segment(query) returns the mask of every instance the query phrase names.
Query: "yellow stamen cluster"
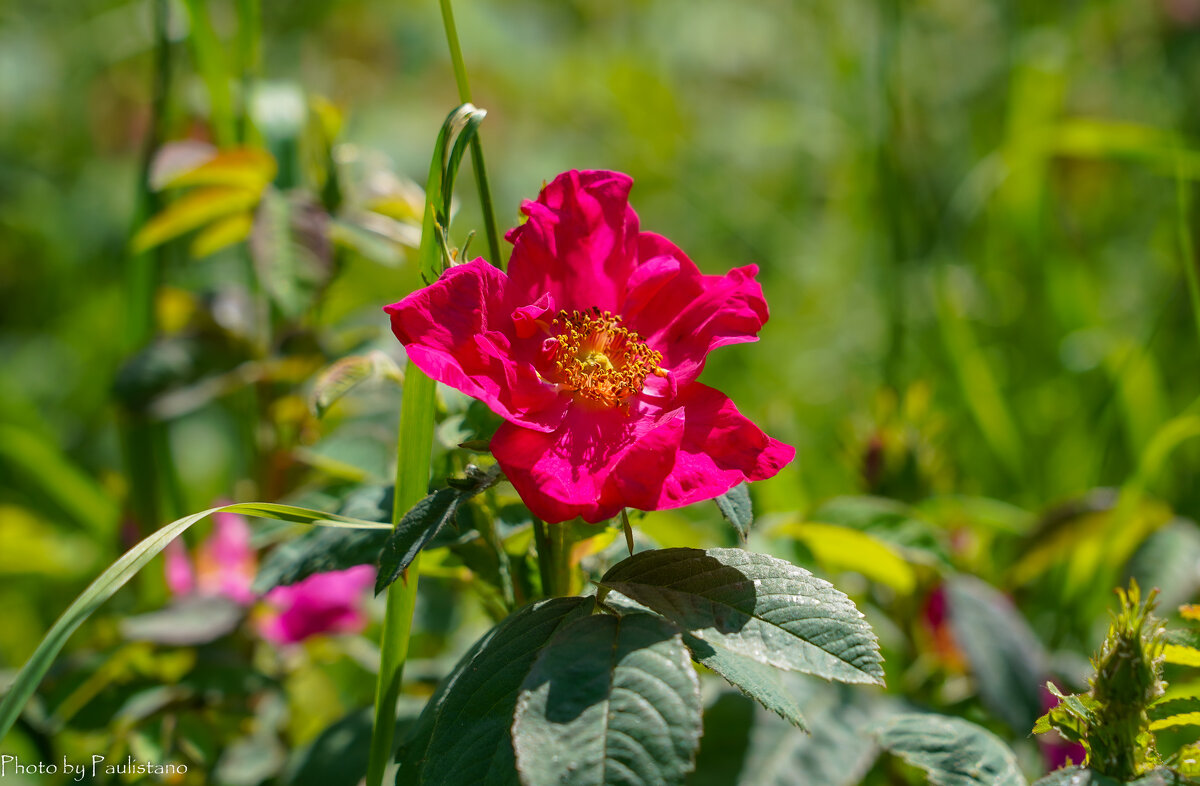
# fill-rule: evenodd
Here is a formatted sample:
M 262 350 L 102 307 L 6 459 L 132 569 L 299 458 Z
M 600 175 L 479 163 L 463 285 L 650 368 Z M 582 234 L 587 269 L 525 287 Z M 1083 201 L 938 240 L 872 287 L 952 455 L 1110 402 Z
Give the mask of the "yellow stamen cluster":
M 580 398 L 605 407 L 618 406 L 631 396 L 641 391 L 649 373 L 663 376 L 667 373 L 657 365 L 663 360 L 661 353 L 651 349 L 639 334 L 620 327 L 620 317 L 594 307 L 586 311 L 560 311 L 552 324 L 556 345 L 552 354 L 556 379 L 563 389 L 573 391 Z

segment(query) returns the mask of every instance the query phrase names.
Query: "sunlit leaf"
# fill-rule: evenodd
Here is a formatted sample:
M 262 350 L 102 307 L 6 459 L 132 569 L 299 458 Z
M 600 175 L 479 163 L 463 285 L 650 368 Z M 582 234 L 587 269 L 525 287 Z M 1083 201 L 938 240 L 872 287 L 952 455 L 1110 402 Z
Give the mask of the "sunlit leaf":
M 260 191 L 273 181 L 277 171 L 276 161 L 270 153 L 260 148 L 234 148 L 217 152 L 199 165 L 176 174 L 164 181 L 163 188 L 180 188 L 190 186 L 230 186 Z
M 1183 666 L 1200 667 L 1200 650 L 1192 647 L 1176 644 L 1168 644 L 1164 646 L 1163 656 L 1164 662 Z
M 260 193 L 235 186 L 210 186 L 193 190 L 171 203 L 162 211 L 153 217 L 137 232 L 132 241 L 132 248 L 135 253 L 140 253 L 198 228 L 217 219 L 250 210 L 259 201 Z
M 818 563 L 831 571 L 850 571 L 859 573 L 871 580 L 891 587 L 904 596 L 911 594 L 916 584 L 916 575 L 912 567 L 893 548 L 868 534 L 857 530 L 830 524 L 790 522 L 781 525 L 770 531 L 773 536 L 794 538 L 804 543 Z
M 194 258 L 203 258 L 223 249 L 244 241 L 250 237 L 254 221 L 253 213 L 248 212 L 235 214 L 219 219 L 197 233 L 190 246 L 189 253 Z
M 883 684 L 883 670 L 877 640 L 855 605 L 832 585 L 805 570 L 777 558 L 735 549 L 699 549 L 676 548 L 645 551 L 630 557 L 611 568 L 600 581 L 601 588 L 615 590 L 671 620 L 696 638 L 773 667 L 809 673 L 842 682 Z

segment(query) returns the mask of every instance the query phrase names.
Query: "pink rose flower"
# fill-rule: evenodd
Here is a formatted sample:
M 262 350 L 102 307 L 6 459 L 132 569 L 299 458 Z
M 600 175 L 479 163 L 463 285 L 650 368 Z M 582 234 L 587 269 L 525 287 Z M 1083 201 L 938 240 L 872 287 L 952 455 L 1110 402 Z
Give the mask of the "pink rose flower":
M 359 632 L 365 627 L 367 620 L 362 610 L 365 592 L 375 583 L 375 568 L 370 565 L 360 565 L 345 570 L 316 574 L 292 585 L 275 587 L 265 597 L 265 602 L 271 609 L 259 621 L 259 633 L 266 639 L 277 644 L 297 643 L 317 634 Z
M 529 220 L 506 235 L 514 245 L 508 275 L 480 259 L 450 268 L 437 282 L 386 308 L 393 330 L 415 364 L 434 379 L 485 402 L 505 420 L 490 444 L 499 465 L 534 514 L 556 523 L 579 516 L 593 523 L 613 517 L 624 507 L 652 510 L 674 508 L 721 495 L 740 482 L 770 478 L 793 459 L 795 450 L 760 431 L 723 393 L 696 381 L 710 351 L 724 345 L 754 341 L 769 314 L 752 264 L 721 275 L 704 275 L 682 251 L 662 236 L 639 231 L 638 217 L 627 202 L 633 179 L 610 171 L 567 171 L 520 208 Z
M 257 571 L 256 556 L 250 542 L 250 530 L 243 516 L 231 513 L 219 513 L 214 515 L 214 527 L 208 538 L 196 549 L 194 567 L 182 542 L 178 540 L 170 542 L 165 553 L 165 577 L 168 588 L 174 596 L 196 595 L 226 597 L 241 605 L 248 605 L 256 599 L 251 587 Z

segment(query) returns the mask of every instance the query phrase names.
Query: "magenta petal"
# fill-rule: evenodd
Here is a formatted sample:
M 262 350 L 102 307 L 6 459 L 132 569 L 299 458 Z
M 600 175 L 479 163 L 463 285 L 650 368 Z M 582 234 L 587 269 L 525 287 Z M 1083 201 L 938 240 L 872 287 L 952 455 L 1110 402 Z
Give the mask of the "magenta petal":
M 532 429 L 552 431 L 562 419 L 567 400 L 540 378 L 531 363 L 517 358 L 511 346 L 514 307 L 507 295 L 509 282 L 503 273 L 480 258 L 465 264 L 452 267 L 436 282 L 385 308 L 390 317 L 393 331 L 406 348 L 409 358 L 430 377 L 483 401 L 504 419 Z
M 251 588 L 257 571 L 257 560 L 251 541 L 251 532 L 245 519 L 240 515 L 224 512 L 215 514 L 213 531 L 197 550 L 197 591 L 202 594 L 223 596 L 242 604 L 249 604 L 256 598 Z
M 560 308 L 570 311 L 596 307 L 618 313 L 622 307 L 627 280 L 637 258 L 638 218 L 627 202 L 633 180 L 628 175 L 607 171 L 571 171 L 561 174 L 543 188 L 536 201 L 523 203 L 521 210 L 529 219 L 510 231 L 506 236 L 514 245 L 508 271 L 513 285 L 529 303 L 548 292 Z
M 673 508 L 716 497 L 743 481 L 757 481 L 773 477 L 794 458 L 795 449 L 768 436 L 738 411 L 732 401 L 719 391 L 699 383 L 692 383 L 682 390 L 676 403 L 683 406 L 685 425 L 682 441 L 673 466 L 662 484 L 659 498 L 652 508 L 657 509 Z
M 724 345 L 754 341 L 768 317 L 767 305 L 755 276 L 759 270 L 753 265 L 734 269 L 724 276 L 703 275 L 685 254 L 664 237 L 651 233 L 641 233 L 639 240 L 640 263 L 631 278 L 624 314 L 629 326 L 639 332 L 652 347 L 663 354 L 663 367 L 672 371 L 681 387 L 699 376 L 709 351 Z
M 573 407 L 556 433 L 539 433 L 505 423 L 492 438 L 492 450 L 504 473 L 533 513 L 548 522 L 561 522 L 578 516 L 593 524 L 614 517 L 625 506 L 639 506 L 655 497 L 660 483 L 671 465 L 670 458 L 683 434 L 683 421 L 677 412 L 661 413 L 634 403 L 643 410 L 630 415 L 618 409 L 604 410 Z
M 362 610 L 366 590 L 374 584 L 375 568 L 369 565 L 361 565 L 344 570 L 313 575 L 293 585 L 277 587 L 267 594 L 265 601 L 277 610 L 260 624 L 260 633 L 270 641 L 282 644 L 299 642 L 317 634 L 356 632 L 365 627 L 366 617 Z
M 191 594 L 195 589 L 195 576 L 192 565 L 185 546 L 182 541 L 176 539 L 169 543 L 164 552 L 165 565 L 164 566 L 165 582 L 172 595 L 179 596 Z

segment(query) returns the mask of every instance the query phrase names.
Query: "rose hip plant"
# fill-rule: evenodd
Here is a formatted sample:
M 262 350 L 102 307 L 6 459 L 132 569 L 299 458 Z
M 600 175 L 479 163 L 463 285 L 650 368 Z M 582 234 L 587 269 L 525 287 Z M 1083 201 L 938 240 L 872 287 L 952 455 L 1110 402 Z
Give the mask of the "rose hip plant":
M 261 637 L 285 647 L 317 633 L 362 628 L 355 600 L 376 564 L 375 593 L 386 593 L 366 782 L 378 786 L 394 763 L 397 784 L 503 783 L 550 784 L 681 783 L 693 768 L 703 729 L 697 663 L 801 729 L 804 708 L 782 678 L 791 671 L 842 683 L 882 685 L 884 674 L 877 639 L 852 601 L 829 583 L 780 558 L 736 548 L 646 548 L 635 533 L 639 514 L 714 501 L 744 539 L 753 521 L 748 483 L 772 477 L 794 458 L 794 450 L 758 429 L 722 392 L 697 381 L 710 351 L 756 340 L 769 315 L 755 265 L 707 276 L 666 237 L 642 230 L 630 202 L 633 178 L 618 172 L 573 170 L 556 176 L 520 208 L 525 219 L 504 237 L 513 246 L 504 270 L 478 131 L 485 112 L 470 104 L 448 3 L 442 5 L 463 103 L 449 114 L 435 145 L 416 260 L 427 285 L 385 307 L 408 362 L 386 373 L 402 381 L 395 482 L 371 509 L 332 512 L 270 502 L 227 504 L 180 518 L 142 540 L 100 576 L 60 617 L 6 692 L 0 708 L 0 736 L 8 733 L 75 628 L 162 551 L 167 551 L 167 584 L 178 599 L 167 612 L 131 620 L 129 629 L 163 642 L 202 642 L 233 628 L 245 607 L 262 594 Z M 184 193 L 136 234 L 135 247 L 147 251 L 225 211 L 227 218 L 202 230 L 191 247 L 198 256 L 245 237 L 259 217 L 285 208 L 266 186 L 276 172 L 272 156 L 248 148 L 226 153 L 205 152 L 160 164 L 162 184 Z M 402 735 L 395 730 L 424 551 L 438 553 L 435 570 L 466 566 L 482 585 L 497 624 L 467 651 Z M 468 149 L 473 160 L 487 238 L 486 254 L 470 261 L 452 244 L 455 180 Z M 269 552 L 256 572 L 248 531 L 239 515 L 319 526 Z M 320 377 L 313 395 L 319 410 L 391 361 L 347 358 Z M 218 517 L 214 534 L 190 557 L 175 538 L 210 514 Z M 214 630 L 161 633 L 199 603 Z M 454 425 L 463 432 L 460 446 L 433 462 L 434 433 Z M 271 290 L 281 316 L 296 315 L 293 289 Z M 450 389 L 481 403 L 454 421 Z M 293 206 L 288 232 L 304 232 Z M 226 201 L 219 212 L 203 207 L 217 197 Z M 624 544 L 605 547 L 623 529 Z

